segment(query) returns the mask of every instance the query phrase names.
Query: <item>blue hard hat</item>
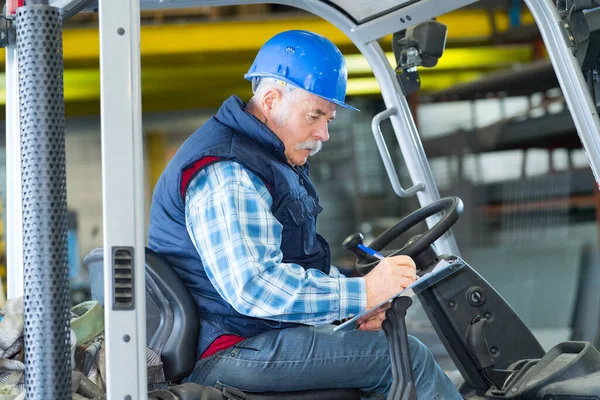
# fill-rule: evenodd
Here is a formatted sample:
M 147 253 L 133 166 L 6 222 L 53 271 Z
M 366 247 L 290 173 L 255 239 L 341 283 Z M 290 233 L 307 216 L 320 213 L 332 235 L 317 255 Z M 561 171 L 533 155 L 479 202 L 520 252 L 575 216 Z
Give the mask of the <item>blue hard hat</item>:
M 316 95 L 337 105 L 358 111 L 357 109 L 345 103 L 347 80 L 347 70 L 344 58 L 339 49 L 328 39 L 322 36 L 311 32 L 300 30 L 291 30 L 277 34 L 266 42 L 261 48 L 248 72 L 243 77 L 248 80 L 267 77 L 277 79 Z

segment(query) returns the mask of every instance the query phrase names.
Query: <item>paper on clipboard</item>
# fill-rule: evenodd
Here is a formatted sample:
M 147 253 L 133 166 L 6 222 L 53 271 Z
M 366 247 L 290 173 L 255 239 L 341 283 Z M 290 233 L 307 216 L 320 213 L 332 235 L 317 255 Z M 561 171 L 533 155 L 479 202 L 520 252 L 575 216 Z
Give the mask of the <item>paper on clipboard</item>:
M 334 327 L 333 331 L 347 331 L 355 329 L 359 320 L 366 320 L 377 313 L 383 308 L 387 307 L 392 300 L 400 296 L 407 296 L 411 297 L 423 290 L 431 286 L 459 270 L 464 266 L 464 262 L 459 258 L 454 258 L 450 260 L 441 259 L 432 271 L 422 276 L 406 288 L 400 292 L 374 307 L 359 314 L 339 325 Z

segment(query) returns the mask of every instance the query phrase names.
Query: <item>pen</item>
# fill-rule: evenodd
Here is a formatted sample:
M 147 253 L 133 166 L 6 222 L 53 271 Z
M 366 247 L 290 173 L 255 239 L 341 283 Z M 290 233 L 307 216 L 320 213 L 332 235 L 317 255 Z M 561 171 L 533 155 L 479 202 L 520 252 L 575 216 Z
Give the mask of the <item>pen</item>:
M 380 253 L 379 252 L 361 244 L 358 244 L 358 248 L 362 250 L 369 255 L 370 255 L 379 259 L 384 259 L 384 256 Z

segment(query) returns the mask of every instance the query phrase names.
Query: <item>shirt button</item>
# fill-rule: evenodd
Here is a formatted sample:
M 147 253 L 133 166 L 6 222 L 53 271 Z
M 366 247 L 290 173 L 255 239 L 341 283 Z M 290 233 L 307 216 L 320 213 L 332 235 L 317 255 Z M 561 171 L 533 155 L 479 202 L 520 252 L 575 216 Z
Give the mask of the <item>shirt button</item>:
M 303 179 L 300 179 L 299 183 L 302 185 L 304 185 L 304 183 Z
M 350 313 L 348 316 L 351 318 L 352 318 L 356 315 L 354 313 Z

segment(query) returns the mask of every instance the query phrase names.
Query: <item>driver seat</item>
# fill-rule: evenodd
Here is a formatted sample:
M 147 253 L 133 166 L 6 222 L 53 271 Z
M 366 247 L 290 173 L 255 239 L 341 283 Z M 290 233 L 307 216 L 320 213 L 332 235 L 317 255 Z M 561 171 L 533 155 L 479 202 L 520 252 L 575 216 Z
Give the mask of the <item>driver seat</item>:
M 174 269 L 169 265 L 153 250 L 145 248 L 146 283 L 146 324 L 147 346 L 161 357 L 165 378 L 168 383 L 178 383 L 193 372 L 196 361 L 196 349 L 200 323 L 195 303 L 186 286 Z M 283 393 L 276 392 L 248 394 L 248 399 L 265 400 L 277 399 L 286 400 L 303 400 L 308 399 L 321 400 L 349 400 L 360 399 L 360 392 L 356 389 L 325 389 Z M 83 261 L 89 269 L 92 297 L 103 305 L 103 248 L 96 248 Z M 185 393 L 178 391 L 177 394 L 181 400 L 190 399 L 199 399 L 205 387 L 189 383 L 181 386 L 185 386 Z

